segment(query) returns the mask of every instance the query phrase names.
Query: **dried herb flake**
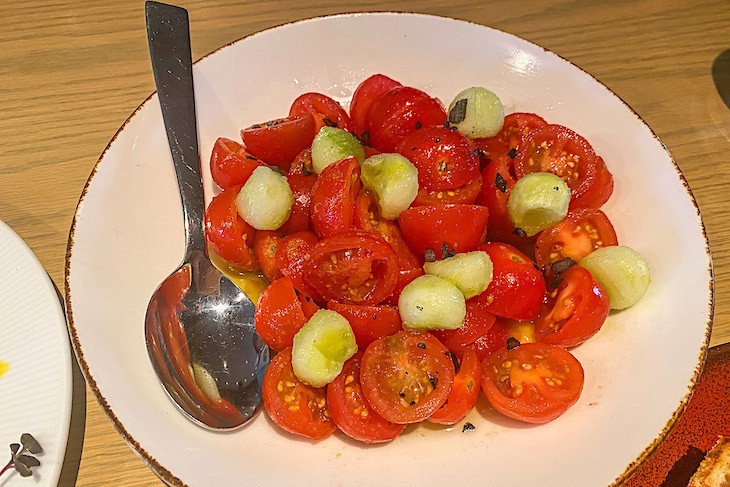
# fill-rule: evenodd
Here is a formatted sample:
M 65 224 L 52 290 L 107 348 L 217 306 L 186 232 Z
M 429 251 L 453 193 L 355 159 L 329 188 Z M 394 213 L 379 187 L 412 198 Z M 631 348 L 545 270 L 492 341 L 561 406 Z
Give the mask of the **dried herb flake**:
M 507 181 L 500 175 L 502 174 L 497 173 L 495 179 L 494 185 L 500 192 L 505 193 L 506 193 L 507 189 Z
M 464 121 L 466 117 L 466 111 L 468 100 L 464 98 L 457 101 L 454 106 L 450 111 L 448 120 L 450 124 L 458 124 Z

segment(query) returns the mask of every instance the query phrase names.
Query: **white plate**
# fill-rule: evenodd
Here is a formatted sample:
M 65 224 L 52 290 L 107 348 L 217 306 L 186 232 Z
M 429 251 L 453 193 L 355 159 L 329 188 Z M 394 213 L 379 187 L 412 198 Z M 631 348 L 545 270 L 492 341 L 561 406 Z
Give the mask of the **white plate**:
M 210 433 L 194 425 L 176 410 L 158 383 L 146 354 L 143 333 L 144 311 L 153 289 L 181 261 L 183 250 L 182 213 L 156 95 L 147 100 L 123 126 L 100 158 L 81 199 L 70 236 L 66 295 L 74 346 L 91 388 L 130 445 L 169 483 L 196 485 L 450 485 L 457 481 L 465 485 L 604 486 L 626 476 L 633 463 L 644 457 L 667 430 L 686 402 L 708 343 L 712 310 L 711 260 L 699 212 L 682 175 L 666 149 L 635 112 L 595 79 L 556 55 L 513 36 L 470 23 L 431 16 L 387 13 L 336 16 L 288 24 L 238 41 L 199 61 L 194 69 L 202 159 L 206 162 L 217 136 L 236 138 L 241 127 L 283 116 L 296 95 L 317 90 L 345 102 L 360 81 L 374 73 L 383 73 L 449 102 L 460 89 L 478 84 L 492 88 L 504 101 L 507 111 L 532 111 L 583 134 L 593 145 L 616 177 L 616 189 L 604 209 L 614 222 L 620 241 L 648 257 L 654 281 L 642 302 L 628 311 L 612 314 L 600 334 L 574 351 L 586 370 L 586 385 L 580 401 L 568 413 L 550 424 L 532 428 L 476 410 L 469 419 L 477 428 L 469 432 L 421 426 L 411 428 L 389 445 L 367 448 L 337 435 L 319 443 L 300 440 L 275 429 L 264 414 L 235 434 Z M 204 182 L 208 200 L 214 192 L 208 173 Z
M 31 433 L 38 441 L 45 452 L 36 456 L 42 465 L 33 468 L 35 480 L 22 478 L 14 471 L 0 475 L 0 486 L 7 487 L 18 485 L 53 486 L 57 485 L 63 462 L 69 431 L 72 397 L 71 353 L 64 314 L 57 292 L 46 272 L 31 250 L 11 228 L 0 220 L 0 349 L 0 361 L 9 363 L 9 371 L 0 377 L 0 468 L 4 467 L 10 456 L 8 444 L 18 442 L 22 433 Z

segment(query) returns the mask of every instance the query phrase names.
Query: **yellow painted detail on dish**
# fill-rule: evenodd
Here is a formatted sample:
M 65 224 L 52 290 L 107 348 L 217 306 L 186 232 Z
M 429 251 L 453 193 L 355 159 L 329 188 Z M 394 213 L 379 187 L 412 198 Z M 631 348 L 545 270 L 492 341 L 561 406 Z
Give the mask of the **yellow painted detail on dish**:
M 212 262 L 219 270 L 225 274 L 251 299 L 253 303 L 257 303 L 259 296 L 268 285 L 269 281 L 259 272 L 253 272 L 241 270 L 223 259 L 212 251 L 209 251 L 209 256 Z

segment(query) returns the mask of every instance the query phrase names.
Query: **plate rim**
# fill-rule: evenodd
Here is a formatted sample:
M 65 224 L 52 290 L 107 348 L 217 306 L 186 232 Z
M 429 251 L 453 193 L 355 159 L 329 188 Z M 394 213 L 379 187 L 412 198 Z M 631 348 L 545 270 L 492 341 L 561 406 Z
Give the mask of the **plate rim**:
M 58 364 L 63 368 L 63 375 L 66 379 L 63 389 L 63 397 L 61 410 L 62 422 L 60 426 L 60 442 L 53 458 L 45 460 L 42 465 L 47 465 L 50 461 L 54 461 L 49 480 L 49 485 L 54 485 L 58 482 L 63 471 L 70 433 L 71 419 L 73 404 L 73 387 L 72 346 L 68 331 L 67 321 L 60 294 L 55 284 L 33 250 L 23 238 L 5 221 L 0 220 L 0 236 L 6 236 L 13 241 L 25 255 L 38 283 L 44 285 L 51 298 L 44 304 L 54 309 L 53 322 L 44 322 L 49 330 L 54 329 L 58 326 L 62 345 L 59 350 L 61 357 Z M 49 455 L 47 448 L 42 454 Z
M 245 35 L 215 49 L 193 61 L 195 65 L 224 50 L 257 35 L 292 25 L 335 19 L 377 15 L 419 17 L 455 22 L 490 30 L 528 44 L 560 59 L 584 74 L 603 87 L 629 110 L 648 130 L 651 135 L 661 146 L 666 153 L 696 212 L 705 246 L 704 250 L 708 261 L 709 287 L 708 317 L 702 346 L 689 384 L 677 407 L 660 432 L 608 487 L 619 487 L 650 456 L 667 436 L 685 409 L 702 373 L 708 352 L 714 319 L 715 294 L 714 261 L 706 228 L 699 206 L 688 182 L 668 148 L 644 119 L 617 93 L 590 73 L 558 53 L 511 33 L 464 19 L 410 11 L 354 11 L 349 12 L 310 17 L 282 23 Z M 92 180 L 105 156 L 127 125 L 157 94 L 156 89 L 128 116 L 106 145 L 93 167 L 80 195 L 70 227 L 66 250 L 64 270 L 64 295 L 67 325 L 74 352 L 83 374 L 97 401 L 127 444 L 166 484 L 177 486 L 188 486 L 182 480 L 158 462 L 127 430 L 111 408 L 99 389 L 85 360 L 74 322 L 70 285 L 70 269 L 77 219 Z

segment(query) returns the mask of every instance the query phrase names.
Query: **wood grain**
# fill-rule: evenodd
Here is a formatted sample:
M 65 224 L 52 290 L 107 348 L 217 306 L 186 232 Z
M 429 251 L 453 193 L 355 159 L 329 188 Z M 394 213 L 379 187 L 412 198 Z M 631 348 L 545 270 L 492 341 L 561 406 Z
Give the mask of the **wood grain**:
M 715 322 L 712 345 L 730 341 L 730 217 L 728 213 L 728 188 L 730 184 L 730 111 L 717 93 L 711 74 L 715 62 L 726 78 L 730 76 L 726 54 L 730 46 L 730 11 L 727 1 L 570 1 L 453 1 L 441 0 L 352 2 L 275 0 L 268 1 L 199 0 L 179 2 L 191 12 L 194 59 L 240 37 L 282 23 L 320 15 L 358 11 L 414 11 L 464 19 L 497 28 L 544 46 L 587 70 L 629 103 L 648 123 L 669 148 L 688 181 L 701 208 L 714 258 L 716 286 Z M 142 1 L 43 0 L 0 1 L 0 17 L 4 20 L 0 38 L 0 215 L 33 249 L 58 286 L 62 286 L 67 232 L 80 194 L 87 177 L 107 142 L 124 120 L 154 89 L 148 59 Z M 88 389 L 84 400 L 83 389 L 75 394 L 75 412 L 82 415 L 85 400 L 86 422 L 73 427 L 72 440 L 80 454 L 68 454 L 61 485 L 102 486 L 147 486 L 161 483 L 122 441 Z

